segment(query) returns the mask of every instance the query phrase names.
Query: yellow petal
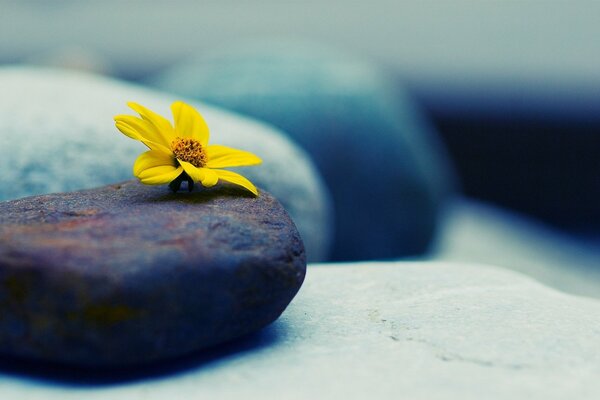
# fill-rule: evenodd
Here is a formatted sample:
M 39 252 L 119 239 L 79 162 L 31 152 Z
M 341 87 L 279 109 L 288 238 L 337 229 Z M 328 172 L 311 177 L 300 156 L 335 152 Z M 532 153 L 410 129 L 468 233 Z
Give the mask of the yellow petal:
M 177 160 L 179 163 L 183 168 L 183 169 L 194 182 L 200 182 L 204 179 L 205 173 L 201 170 L 204 170 L 202 168 L 198 168 L 191 164 L 191 163 L 180 160 Z
M 252 192 L 256 196 L 258 196 L 258 191 L 256 187 L 247 179 L 241 175 L 230 171 L 217 169 L 213 170 L 218 176 L 218 178 L 243 187 Z
M 211 187 L 215 185 L 218 181 L 218 177 L 216 173 L 212 170 L 207 168 L 200 168 L 196 167 L 190 163 L 184 161 L 178 160 L 181 165 L 186 173 L 192 178 L 194 182 L 200 182 L 203 186 L 207 187 Z
M 204 178 L 201 182 L 203 186 L 207 187 L 211 187 L 217 184 L 219 178 L 217 174 L 214 170 L 207 168 L 201 168 L 201 170 L 204 174 Z
M 123 133 L 129 137 L 133 139 L 138 140 L 145 144 L 149 148 L 153 150 L 157 150 L 168 154 L 172 154 L 170 147 L 168 148 L 164 145 L 151 140 L 149 140 L 140 135 L 136 129 L 121 121 L 116 122 L 116 127 Z
M 134 164 L 133 169 L 133 173 L 136 177 L 140 175 L 144 170 L 155 167 L 160 166 L 175 166 L 176 162 L 173 156 L 165 153 L 161 151 L 154 150 L 150 150 L 143 153 L 137 158 Z
M 143 120 L 148 123 L 155 135 L 157 135 L 163 138 L 163 143 L 170 147 L 170 143 L 174 140 L 175 137 L 173 128 L 170 122 L 165 118 L 143 106 L 134 102 L 128 102 L 127 105 L 135 111 L 140 114 Z
M 209 168 L 219 168 L 232 167 L 256 165 L 262 163 L 262 160 L 257 156 L 252 153 L 220 145 L 211 145 L 206 148 L 207 159 L 208 159 L 206 166 Z
M 147 168 L 143 170 L 136 176 L 140 178 L 140 179 L 144 179 L 152 176 L 161 175 L 172 171 L 179 167 L 178 166 L 168 165 L 159 165 L 153 167 Z
M 120 131 L 127 136 L 131 138 L 136 140 L 140 140 L 142 137 L 138 130 L 131 126 L 131 125 L 121 122 L 118 118 L 121 116 L 117 116 L 116 118 L 115 116 L 115 124 L 118 130 Z
M 175 135 L 183 138 L 188 137 L 199 141 L 202 146 L 206 147 L 209 139 L 209 130 L 207 125 L 203 118 L 192 106 L 180 101 L 176 101 L 171 106 L 175 124 Z
M 114 118 L 118 127 L 121 132 L 134 139 L 140 140 L 139 137 L 140 137 L 149 141 L 157 143 L 170 148 L 172 140 L 168 140 L 167 137 L 156 129 L 156 127 L 146 120 L 134 116 L 126 115 L 119 115 Z M 134 132 L 139 136 L 135 137 L 130 134 Z M 123 129 L 127 131 L 126 133 Z
M 172 166 L 158 166 L 156 167 L 148 168 L 138 175 L 138 177 L 143 184 L 152 185 L 158 185 L 167 184 L 171 182 L 179 176 L 183 172 L 183 168 L 180 166 L 176 167 Z

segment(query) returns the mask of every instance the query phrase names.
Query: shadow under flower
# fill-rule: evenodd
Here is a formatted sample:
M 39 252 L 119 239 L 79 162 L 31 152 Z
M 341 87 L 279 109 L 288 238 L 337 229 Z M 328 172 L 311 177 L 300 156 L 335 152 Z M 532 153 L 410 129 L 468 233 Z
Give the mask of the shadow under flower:
M 166 187 L 155 187 L 150 201 L 160 202 L 179 201 L 190 203 L 204 203 L 217 198 L 247 198 L 252 199 L 257 198 L 253 194 L 244 189 L 232 184 L 224 183 L 220 183 L 215 186 L 208 188 L 196 184 L 191 192 L 183 184 L 179 191 L 174 192 Z

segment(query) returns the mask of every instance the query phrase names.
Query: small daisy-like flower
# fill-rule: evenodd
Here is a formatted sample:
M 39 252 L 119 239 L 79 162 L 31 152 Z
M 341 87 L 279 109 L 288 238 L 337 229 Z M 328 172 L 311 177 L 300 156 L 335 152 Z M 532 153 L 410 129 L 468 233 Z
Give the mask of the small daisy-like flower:
M 209 129 L 202 116 L 191 106 L 178 100 L 171 105 L 174 121 L 174 127 L 167 119 L 136 103 L 129 101 L 128 106 L 138 113 L 141 118 L 128 115 L 119 115 L 115 117 L 116 126 L 122 133 L 131 138 L 142 142 L 150 149 L 139 156 L 133 165 L 133 173 L 143 184 L 152 185 L 168 184 L 173 191 L 177 191 L 184 180 L 188 182 L 188 190 L 192 190 L 194 182 L 199 182 L 205 187 L 213 187 L 220 179 L 244 187 L 256 196 L 258 192 L 255 186 L 247 179 L 241 175 L 221 168 L 245 166 L 260 164 L 262 160 L 252 153 L 220 145 L 208 145 L 209 137 Z

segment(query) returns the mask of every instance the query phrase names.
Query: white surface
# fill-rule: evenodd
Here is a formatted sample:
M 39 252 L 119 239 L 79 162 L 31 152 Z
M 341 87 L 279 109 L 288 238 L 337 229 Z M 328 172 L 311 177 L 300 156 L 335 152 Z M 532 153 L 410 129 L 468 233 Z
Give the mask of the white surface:
M 600 303 L 594 300 L 570 296 L 545 287 L 516 273 L 488 267 L 443 263 L 363 263 L 310 266 L 305 285 L 286 312 L 270 329 L 275 338 L 267 345 L 235 353 L 229 353 L 173 375 L 98 387 L 77 387 L 12 375 L 0 376 L 0 398 L 13 400 L 62 399 L 108 399 L 112 400 L 163 399 L 395 399 L 595 399 L 600 398 Z

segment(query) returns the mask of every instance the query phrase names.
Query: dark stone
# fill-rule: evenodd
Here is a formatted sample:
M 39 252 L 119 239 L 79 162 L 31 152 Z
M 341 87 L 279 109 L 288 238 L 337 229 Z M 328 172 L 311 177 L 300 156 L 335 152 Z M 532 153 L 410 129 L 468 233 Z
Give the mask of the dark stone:
M 0 203 L 0 352 L 8 355 L 93 366 L 137 364 L 185 354 L 253 332 L 277 319 L 298 291 L 304 279 L 306 262 L 303 244 L 293 223 L 281 205 L 265 191 L 257 199 L 233 185 L 219 185 L 209 190 L 173 193 L 166 187 L 147 187 L 134 181 L 87 191 L 39 196 Z
M 202 53 L 201 57 L 172 68 L 152 78 L 149 83 L 176 94 L 199 99 L 261 119 L 279 127 L 305 148 L 312 157 L 330 189 L 335 205 L 335 233 L 332 259 L 337 260 L 378 259 L 420 254 L 427 250 L 435 232 L 440 208 L 453 189 L 454 175 L 434 130 L 426 121 L 406 94 L 396 89 L 396 82 L 370 62 L 331 49 L 303 43 L 261 41 Z

